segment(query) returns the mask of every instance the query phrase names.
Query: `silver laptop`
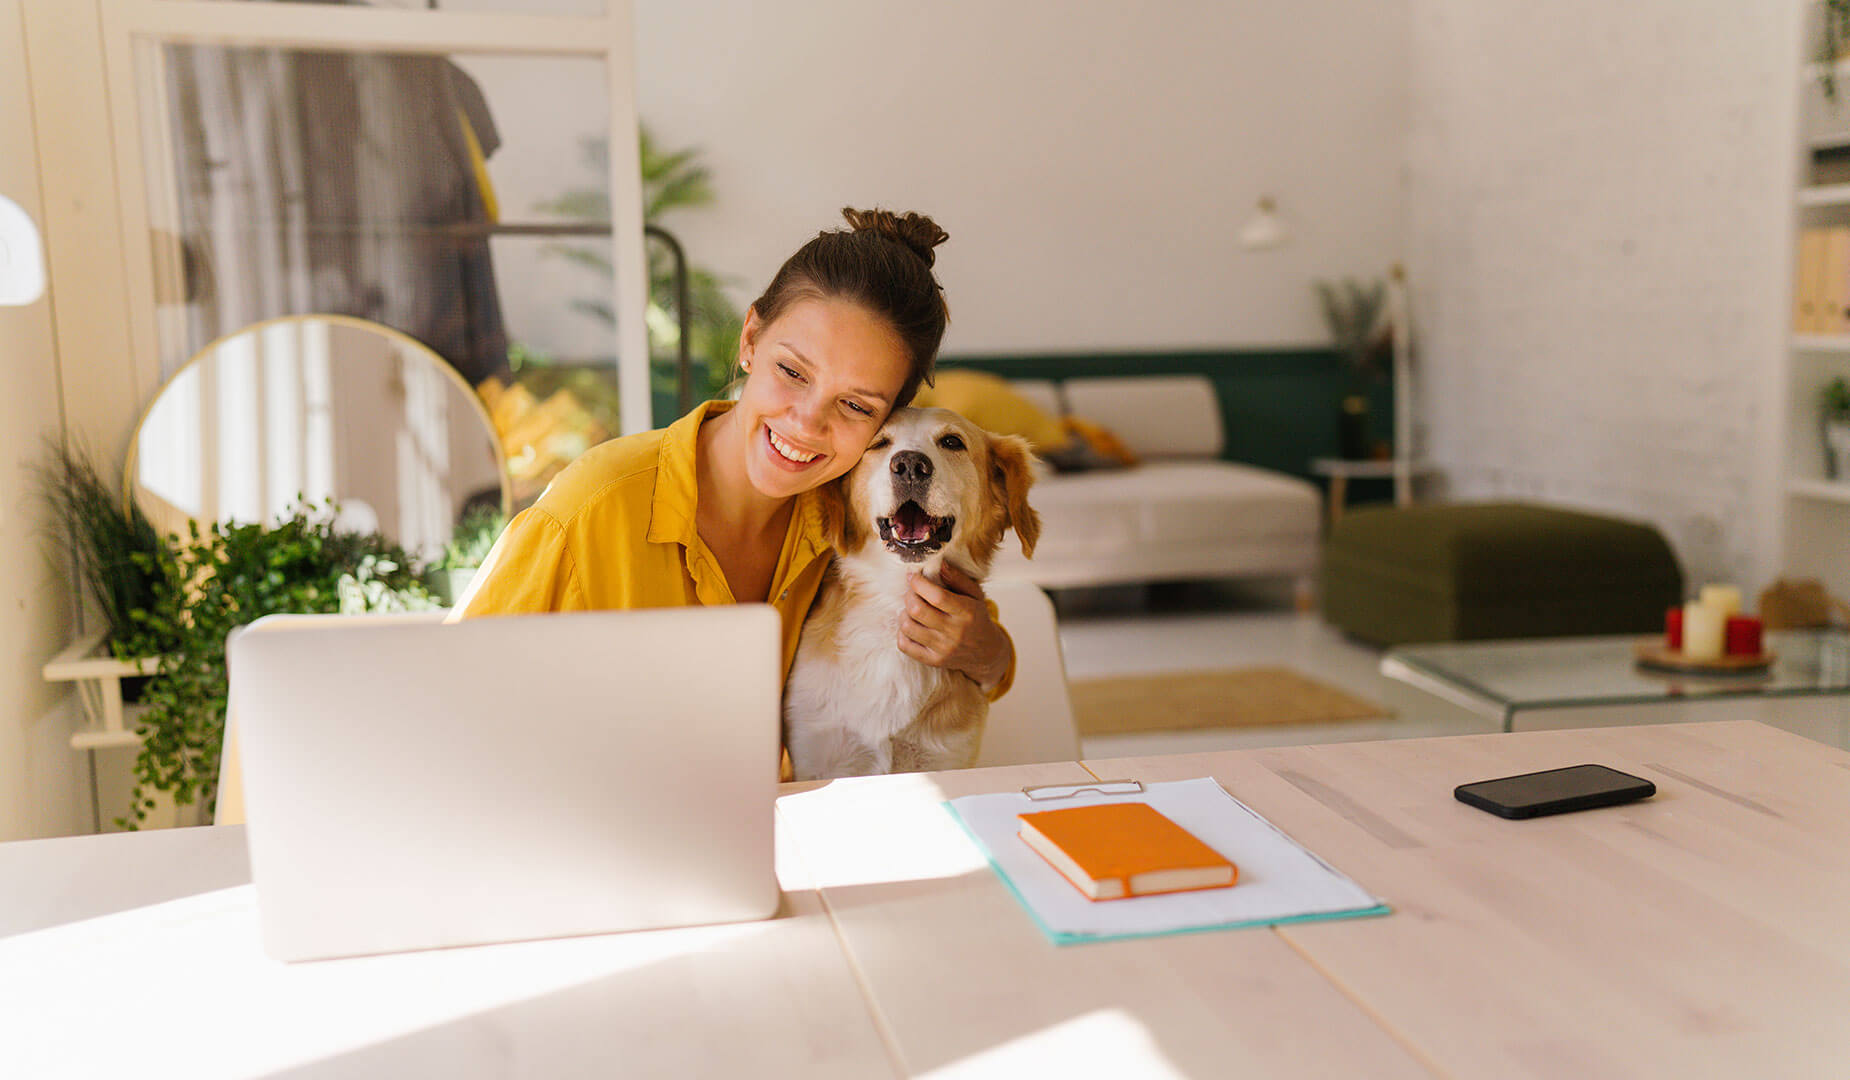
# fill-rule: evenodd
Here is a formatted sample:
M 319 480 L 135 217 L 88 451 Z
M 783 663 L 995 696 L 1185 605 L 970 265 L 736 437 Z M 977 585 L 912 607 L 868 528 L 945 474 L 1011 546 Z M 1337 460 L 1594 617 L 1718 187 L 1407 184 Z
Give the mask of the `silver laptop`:
M 721 607 L 485 618 L 457 624 L 334 616 L 280 616 L 257 621 L 229 644 L 230 710 L 239 728 L 250 857 L 265 950 L 277 959 L 294 960 L 766 918 L 780 902 L 773 864 L 773 815 L 779 758 L 781 674 L 778 616 L 765 604 Z

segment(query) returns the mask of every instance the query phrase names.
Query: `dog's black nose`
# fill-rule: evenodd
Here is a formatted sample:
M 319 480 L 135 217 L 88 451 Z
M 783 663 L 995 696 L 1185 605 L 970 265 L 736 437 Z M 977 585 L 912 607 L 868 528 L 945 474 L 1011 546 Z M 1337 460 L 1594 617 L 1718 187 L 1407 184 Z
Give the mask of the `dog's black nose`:
M 909 450 L 897 452 L 891 459 L 890 468 L 897 479 L 912 482 L 917 482 L 929 479 L 933 470 L 931 460 L 924 453 Z

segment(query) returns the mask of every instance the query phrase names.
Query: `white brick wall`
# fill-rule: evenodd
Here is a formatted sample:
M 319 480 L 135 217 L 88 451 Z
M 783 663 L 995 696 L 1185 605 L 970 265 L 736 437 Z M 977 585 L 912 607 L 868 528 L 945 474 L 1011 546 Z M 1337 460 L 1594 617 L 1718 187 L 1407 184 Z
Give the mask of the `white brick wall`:
M 1418 422 L 1454 496 L 1535 498 L 1649 520 L 1667 534 L 1692 581 L 1728 579 L 1757 584 L 1776 560 L 1779 501 L 1769 474 L 1784 410 L 1775 406 L 1786 318 L 1798 24 L 1795 3 L 1707 0 L 1568 0 L 1542 5 L 1503 0 L 1412 0 L 1409 259 L 1420 348 Z

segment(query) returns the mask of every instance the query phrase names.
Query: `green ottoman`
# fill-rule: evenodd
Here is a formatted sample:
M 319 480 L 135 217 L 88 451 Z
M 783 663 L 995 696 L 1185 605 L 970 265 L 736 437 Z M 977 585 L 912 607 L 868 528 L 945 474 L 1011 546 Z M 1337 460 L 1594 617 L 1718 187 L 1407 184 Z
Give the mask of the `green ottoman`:
M 1413 642 L 1648 632 L 1662 628 L 1665 610 L 1682 599 L 1682 574 L 1664 537 L 1652 526 L 1531 504 L 1501 503 L 1357 509 L 1346 514 L 1330 529 L 1321 564 L 1321 602 L 1325 619 L 1354 637 L 1383 646 Z

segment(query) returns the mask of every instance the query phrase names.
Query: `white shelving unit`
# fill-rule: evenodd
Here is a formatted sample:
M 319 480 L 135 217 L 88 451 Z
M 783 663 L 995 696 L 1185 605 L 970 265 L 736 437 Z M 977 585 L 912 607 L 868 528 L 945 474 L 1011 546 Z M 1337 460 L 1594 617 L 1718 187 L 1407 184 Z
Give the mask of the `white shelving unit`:
M 140 745 L 140 736 L 126 723 L 134 709 L 124 705 L 121 684 L 122 678 L 155 674 L 159 663 L 158 656 L 121 661 L 100 652 L 106 631 L 100 630 L 83 636 L 43 666 L 41 675 L 49 682 L 76 682 L 87 724 L 70 737 L 72 749 L 87 750 Z
M 1785 433 L 1780 499 L 1782 544 L 1778 564 L 1784 575 L 1819 578 L 1837 595 L 1850 595 L 1850 478 L 1828 478 L 1819 424 L 1819 398 L 1822 388 L 1835 377 L 1850 377 L 1850 333 L 1794 333 L 1790 336 L 1782 378 L 1784 405 L 1780 426 Z M 1797 296 L 1798 236 L 1807 228 L 1850 226 L 1850 186 L 1840 165 L 1827 176 L 1817 166 L 1817 152 L 1831 150 L 1836 158 L 1850 145 L 1850 60 L 1835 64 L 1839 103 L 1834 107 L 1825 104 L 1816 89 L 1824 67 L 1816 63 L 1800 65 L 1797 96 L 1800 103 L 1796 160 L 1791 274 Z M 1816 16 L 1808 24 L 1805 55 L 1815 54 Z
M 1790 497 L 1828 502 L 1850 503 L 1850 482 L 1833 480 L 1807 480 L 1795 479 L 1788 482 L 1787 492 Z

